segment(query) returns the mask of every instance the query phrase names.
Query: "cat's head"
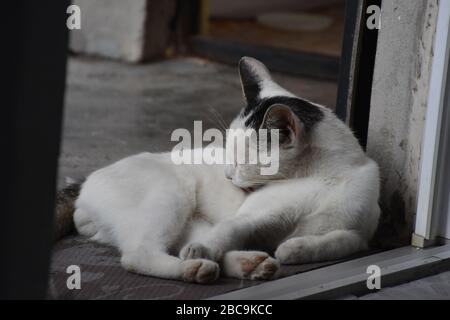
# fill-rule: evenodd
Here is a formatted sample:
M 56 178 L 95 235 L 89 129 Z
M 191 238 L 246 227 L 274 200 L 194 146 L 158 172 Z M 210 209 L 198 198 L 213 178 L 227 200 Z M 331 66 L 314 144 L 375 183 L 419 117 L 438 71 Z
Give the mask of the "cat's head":
M 239 72 L 244 99 L 246 104 L 244 108 L 231 124 L 230 128 L 234 135 L 245 134 L 246 129 L 267 129 L 270 133 L 271 129 L 278 129 L 275 138 L 278 142 L 278 147 L 271 145 L 270 134 L 267 143 L 269 156 L 277 155 L 276 163 L 277 169 L 273 174 L 262 174 L 262 167 L 268 167 L 262 163 L 252 164 L 247 163 L 243 164 L 232 161 L 233 165 L 227 165 L 225 172 L 226 177 L 239 187 L 245 189 L 261 186 L 271 181 L 293 178 L 297 169 L 300 157 L 307 147 L 309 135 L 316 125 L 324 116 L 323 107 L 314 104 L 298 97 L 283 88 L 273 80 L 268 70 L 263 63 L 253 58 L 245 57 L 239 61 Z M 254 143 L 245 144 L 245 148 L 237 149 L 231 144 L 233 139 L 227 138 L 227 151 L 233 147 L 237 154 L 244 153 L 248 156 L 252 148 L 258 148 L 260 142 L 266 143 L 265 135 L 256 134 L 250 138 Z

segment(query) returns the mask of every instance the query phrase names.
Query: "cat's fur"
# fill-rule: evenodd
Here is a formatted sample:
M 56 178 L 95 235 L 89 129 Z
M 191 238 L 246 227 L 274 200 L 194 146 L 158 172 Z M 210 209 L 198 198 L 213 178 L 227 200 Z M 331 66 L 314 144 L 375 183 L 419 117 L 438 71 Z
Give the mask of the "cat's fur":
M 79 233 L 96 241 L 116 246 L 121 251 L 121 264 L 128 270 L 146 275 L 202 283 L 216 281 L 220 271 L 226 276 L 251 279 L 269 279 L 275 277 L 280 264 L 300 264 L 341 258 L 365 249 L 377 226 L 380 210 L 378 205 L 379 187 L 379 176 L 377 164 L 366 156 L 351 131 L 326 108 L 296 97 L 274 82 L 263 64 L 253 58 L 242 58 L 239 68 L 245 98 L 247 105 L 232 123 L 230 128 L 275 128 L 280 130 L 280 169 L 278 175 L 262 176 L 257 165 L 174 165 L 169 153 L 158 154 L 144 153 L 126 158 L 91 174 L 84 183 L 76 203 L 74 222 Z M 275 259 L 265 252 L 274 252 Z M 248 188 L 255 188 L 248 194 Z

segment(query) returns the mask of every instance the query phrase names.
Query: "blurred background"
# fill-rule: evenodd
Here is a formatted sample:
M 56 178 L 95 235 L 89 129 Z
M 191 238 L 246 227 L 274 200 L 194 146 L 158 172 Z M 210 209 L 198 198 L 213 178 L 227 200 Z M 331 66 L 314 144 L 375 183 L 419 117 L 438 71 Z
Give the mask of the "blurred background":
M 69 59 L 62 149 L 58 186 L 62 187 L 66 178 L 81 179 L 97 168 L 134 153 L 144 151 L 166 151 L 171 149 L 170 134 L 176 128 L 192 128 L 194 120 L 203 120 L 205 127 L 225 128 L 243 106 L 236 62 L 243 56 L 253 56 L 266 64 L 281 84 L 298 95 L 333 108 L 336 102 L 337 82 L 344 24 L 345 0 L 298 1 L 294 0 L 231 1 L 207 0 L 127 0 L 74 0 L 73 4 L 78 5 L 81 13 L 81 29 L 69 31 L 69 46 L 71 54 Z

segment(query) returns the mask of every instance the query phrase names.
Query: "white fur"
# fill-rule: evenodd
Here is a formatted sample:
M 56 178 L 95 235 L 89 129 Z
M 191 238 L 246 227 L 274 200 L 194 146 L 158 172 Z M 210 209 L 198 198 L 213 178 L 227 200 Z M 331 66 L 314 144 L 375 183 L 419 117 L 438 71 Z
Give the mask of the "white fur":
M 253 279 L 269 279 L 276 276 L 279 263 L 306 263 L 341 258 L 358 251 L 365 249 L 377 226 L 379 215 L 379 179 L 378 168 L 374 161 L 366 157 L 352 133 L 332 112 L 320 106 L 324 116 L 311 133 L 306 146 L 299 146 L 303 143 L 300 136 L 295 147 L 281 152 L 279 175 L 269 178 L 259 176 L 258 171 L 248 166 L 238 167 L 227 173 L 232 182 L 224 177 L 225 165 L 173 165 L 169 153 L 159 154 L 144 153 L 129 157 L 91 174 L 84 184 L 76 204 L 75 222 L 78 232 L 96 241 L 116 246 L 121 252 L 121 262 L 126 269 L 145 275 L 203 283 L 214 281 L 221 271 L 226 276 Z M 239 187 L 265 186 L 248 195 Z M 264 96 L 274 89 L 278 96 L 279 85 L 266 88 Z M 238 117 L 231 127 L 243 127 L 243 121 Z M 263 250 L 273 251 L 277 260 L 268 256 Z M 256 251 L 242 251 L 249 247 Z

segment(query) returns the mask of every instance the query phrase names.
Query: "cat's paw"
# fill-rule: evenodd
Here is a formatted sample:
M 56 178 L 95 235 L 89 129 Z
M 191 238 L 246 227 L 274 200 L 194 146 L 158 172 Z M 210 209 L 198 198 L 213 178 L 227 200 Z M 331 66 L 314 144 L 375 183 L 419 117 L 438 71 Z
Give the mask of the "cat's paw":
M 205 259 L 214 260 L 214 257 L 210 249 L 199 243 L 191 243 L 187 245 L 181 250 L 179 255 L 182 260 L 195 259 Z
M 244 274 L 244 279 L 259 280 L 269 280 L 275 278 L 280 266 L 277 260 L 267 255 L 261 255 L 259 252 L 258 254 L 247 256 L 249 257 L 244 258 L 239 261 L 242 270 Z
M 218 279 L 220 272 L 219 265 L 215 262 L 209 260 L 201 259 L 192 259 L 190 260 L 186 260 L 182 262 L 183 273 L 182 276 L 183 280 L 187 282 L 193 282 L 197 283 L 204 284 L 210 283 Z
M 281 264 L 298 264 L 309 263 L 313 261 L 313 252 L 310 243 L 306 237 L 300 237 L 287 240 L 280 245 L 275 252 L 275 257 L 279 260 Z
M 180 258 L 184 260 L 193 259 L 208 259 L 209 257 L 208 250 L 206 247 L 199 243 L 191 243 L 184 246 L 184 247 L 180 252 Z
M 278 261 L 264 252 L 254 251 L 234 251 L 227 254 L 224 260 L 224 267 L 228 270 L 224 270 L 227 275 L 243 279 L 258 280 L 268 280 L 276 278 L 280 266 Z

